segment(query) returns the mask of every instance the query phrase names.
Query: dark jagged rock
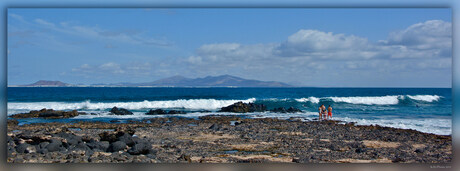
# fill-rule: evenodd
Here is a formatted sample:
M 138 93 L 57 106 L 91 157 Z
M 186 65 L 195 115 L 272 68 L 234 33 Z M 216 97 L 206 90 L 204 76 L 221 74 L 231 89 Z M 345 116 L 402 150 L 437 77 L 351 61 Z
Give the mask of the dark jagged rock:
M 34 146 L 32 146 L 26 143 L 22 143 L 24 144 L 20 144 L 16 147 L 16 151 L 19 153 L 32 153 L 36 152 L 36 147 Z
M 136 155 L 143 154 L 145 155 L 150 153 L 151 147 L 151 145 L 150 144 L 146 142 L 144 142 L 136 144 L 128 150 L 128 153 L 132 155 Z
M 76 145 L 80 143 L 81 141 L 82 143 L 82 139 L 81 137 L 70 133 L 61 132 L 54 135 L 54 136 L 63 138 L 64 140 L 65 138 L 65 145 L 67 145 L 71 146 L 72 145 Z
M 99 134 L 101 142 L 102 141 L 114 142 L 118 140 L 117 134 L 108 132 L 104 132 Z
M 169 113 L 167 114 L 185 114 L 187 113 L 183 111 L 171 110 L 167 112 Z
M 150 115 L 158 115 L 167 114 L 167 112 L 161 109 L 151 110 L 153 109 L 150 110 L 145 114 Z
M 28 113 L 27 113 L 16 114 L 9 117 L 16 118 L 47 118 L 51 119 L 64 118 L 68 118 L 77 116 L 81 114 L 83 112 L 77 112 L 76 110 L 68 111 L 56 111 L 52 109 L 47 109 L 45 108 L 38 111 L 34 110 L 33 110 Z
M 48 152 L 60 151 L 63 147 L 63 145 L 61 141 L 57 140 L 52 140 L 50 144 L 46 145 L 46 147 L 44 148 L 46 148 Z
M 125 143 L 121 141 L 117 141 L 115 142 L 110 144 L 109 148 L 108 149 L 109 152 L 116 152 L 124 150 L 126 147 L 126 143 Z
M 122 108 L 113 107 L 110 111 L 111 114 L 118 115 L 131 115 L 134 114 L 130 111 L 126 109 Z
M 240 101 L 240 102 L 235 103 L 226 107 L 222 107 L 220 111 L 218 112 L 230 112 L 239 113 L 256 112 L 261 112 L 266 111 L 266 106 L 263 104 L 245 103 L 244 103 Z
M 108 141 L 93 141 L 91 142 L 90 142 L 86 144 L 91 150 L 95 151 L 106 152 L 110 145 Z
M 126 144 L 131 147 L 132 146 L 136 143 L 134 142 L 132 136 L 126 133 L 124 133 L 124 134 L 118 137 L 117 140 L 120 141 L 124 142 Z
M 150 110 L 146 113 L 144 114 L 149 115 L 157 115 L 172 114 L 185 114 L 187 113 L 183 111 L 173 110 L 166 111 L 161 109 L 157 109 L 153 110 L 152 109 Z

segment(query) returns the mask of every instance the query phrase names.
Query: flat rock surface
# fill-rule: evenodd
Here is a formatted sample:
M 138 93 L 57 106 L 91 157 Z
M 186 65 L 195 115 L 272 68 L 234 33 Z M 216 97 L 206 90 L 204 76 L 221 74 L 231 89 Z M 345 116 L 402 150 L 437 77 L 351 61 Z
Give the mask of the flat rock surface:
M 233 116 L 206 116 L 199 119 L 179 118 L 175 117 L 146 119 L 142 121 L 133 121 L 129 123 L 115 123 L 93 122 L 33 124 L 19 126 L 14 122 L 9 120 L 7 142 L 8 162 L 31 163 L 126 163 L 130 162 L 163 163 L 250 163 L 271 162 L 294 163 L 450 163 L 452 159 L 452 137 L 423 133 L 413 130 L 407 130 L 376 126 L 357 126 L 336 121 L 313 121 L 305 122 L 297 120 L 285 120 L 269 118 L 257 119 L 245 119 Z M 239 124 L 231 125 L 231 121 L 238 121 Z

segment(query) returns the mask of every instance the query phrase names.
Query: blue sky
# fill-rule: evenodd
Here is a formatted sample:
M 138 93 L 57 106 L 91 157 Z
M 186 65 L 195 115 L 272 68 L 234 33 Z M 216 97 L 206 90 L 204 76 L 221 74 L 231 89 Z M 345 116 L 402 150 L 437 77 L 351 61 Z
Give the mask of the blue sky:
M 75 84 L 130 82 L 147 82 L 166 77 L 180 75 L 193 78 L 214 75 L 228 74 L 250 79 L 282 81 L 296 85 L 309 86 L 344 87 L 452 87 L 452 50 L 451 10 L 447 8 L 412 9 L 404 8 L 390 9 L 368 8 L 332 8 L 328 9 L 312 8 L 214 9 L 183 9 L 179 8 L 165 9 L 97 9 L 9 8 L 8 13 L 8 85 L 26 84 L 41 80 L 58 80 Z

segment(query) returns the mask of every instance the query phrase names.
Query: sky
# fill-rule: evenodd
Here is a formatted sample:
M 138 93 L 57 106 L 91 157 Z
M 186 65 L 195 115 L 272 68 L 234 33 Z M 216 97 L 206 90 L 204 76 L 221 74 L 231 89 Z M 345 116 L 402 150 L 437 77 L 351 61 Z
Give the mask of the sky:
M 332 87 L 452 87 L 452 11 L 448 8 L 276 8 L 111 8 L 9 8 L 7 14 L 7 29 L 8 85 L 29 84 L 39 80 L 57 80 L 73 84 L 115 83 L 122 82 L 148 82 L 167 77 L 178 75 L 193 78 L 228 74 L 248 79 L 254 79 L 266 81 L 280 81 L 299 86 Z

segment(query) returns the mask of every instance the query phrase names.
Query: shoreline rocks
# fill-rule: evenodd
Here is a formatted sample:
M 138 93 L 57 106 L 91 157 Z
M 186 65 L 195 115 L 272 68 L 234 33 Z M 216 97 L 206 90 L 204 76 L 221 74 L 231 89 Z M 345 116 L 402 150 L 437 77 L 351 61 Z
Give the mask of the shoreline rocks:
M 265 105 L 263 104 L 246 103 L 242 103 L 241 101 L 225 107 L 223 107 L 218 111 L 221 112 L 230 112 L 239 113 L 258 112 L 263 112 L 267 110 Z
M 9 117 L 14 118 L 39 118 L 54 119 L 65 118 L 69 118 L 77 116 L 81 114 L 87 114 L 83 112 L 78 112 L 77 110 L 67 111 L 56 111 L 52 109 L 48 109 L 44 108 L 43 109 L 36 111 L 38 110 L 33 110 L 28 113 L 25 113 L 17 114 L 9 116 Z
M 114 123 L 92 122 L 35 124 L 19 125 L 10 124 L 7 129 L 7 162 L 22 163 L 64 163 L 68 162 L 77 163 L 83 162 L 100 163 L 136 162 L 151 163 L 230 163 L 253 162 L 338 163 L 376 162 L 391 163 L 447 163 L 452 161 L 452 136 L 436 135 L 410 130 L 376 126 L 355 126 L 351 124 L 342 124 L 338 121 L 312 121 L 306 122 L 295 120 L 287 120 L 272 118 L 264 118 L 252 119 L 221 115 L 219 116 L 203 116 L 198 119 L 172 117 L 168 118 L 152 118 L 130 123 Z M 238 121 L 239 124 L 230 125 L 232 121 Z
M 126 109 L 122 108 L 113 107 L 110 111 L 111 114 L 118 115 L 131 115 L 134 114 L 130 111 Z
M 146 113 L 144 114 L 149 115 L 157 115 L 172 114 L 185 114 L 187 113 L 183 111 L 173 110 L 166 111 L 162 109 L 156 109 L 154 110 L 152 109 L 150 110 Z
M 228 112 L 239 113 L 258 112 L 262 112 L 269 111 L 279 113 L 293 113 L 302 112 L 301 110 L 293 107 L 292 106 L 287 109 L 283 107 L 280 107 L 269 110 L 267 110 L 267 107 L 263 104 L 247 103 L 243 103 L 241 101 L 225 107 L 223 107 L 218 111 L 221 112 Z

